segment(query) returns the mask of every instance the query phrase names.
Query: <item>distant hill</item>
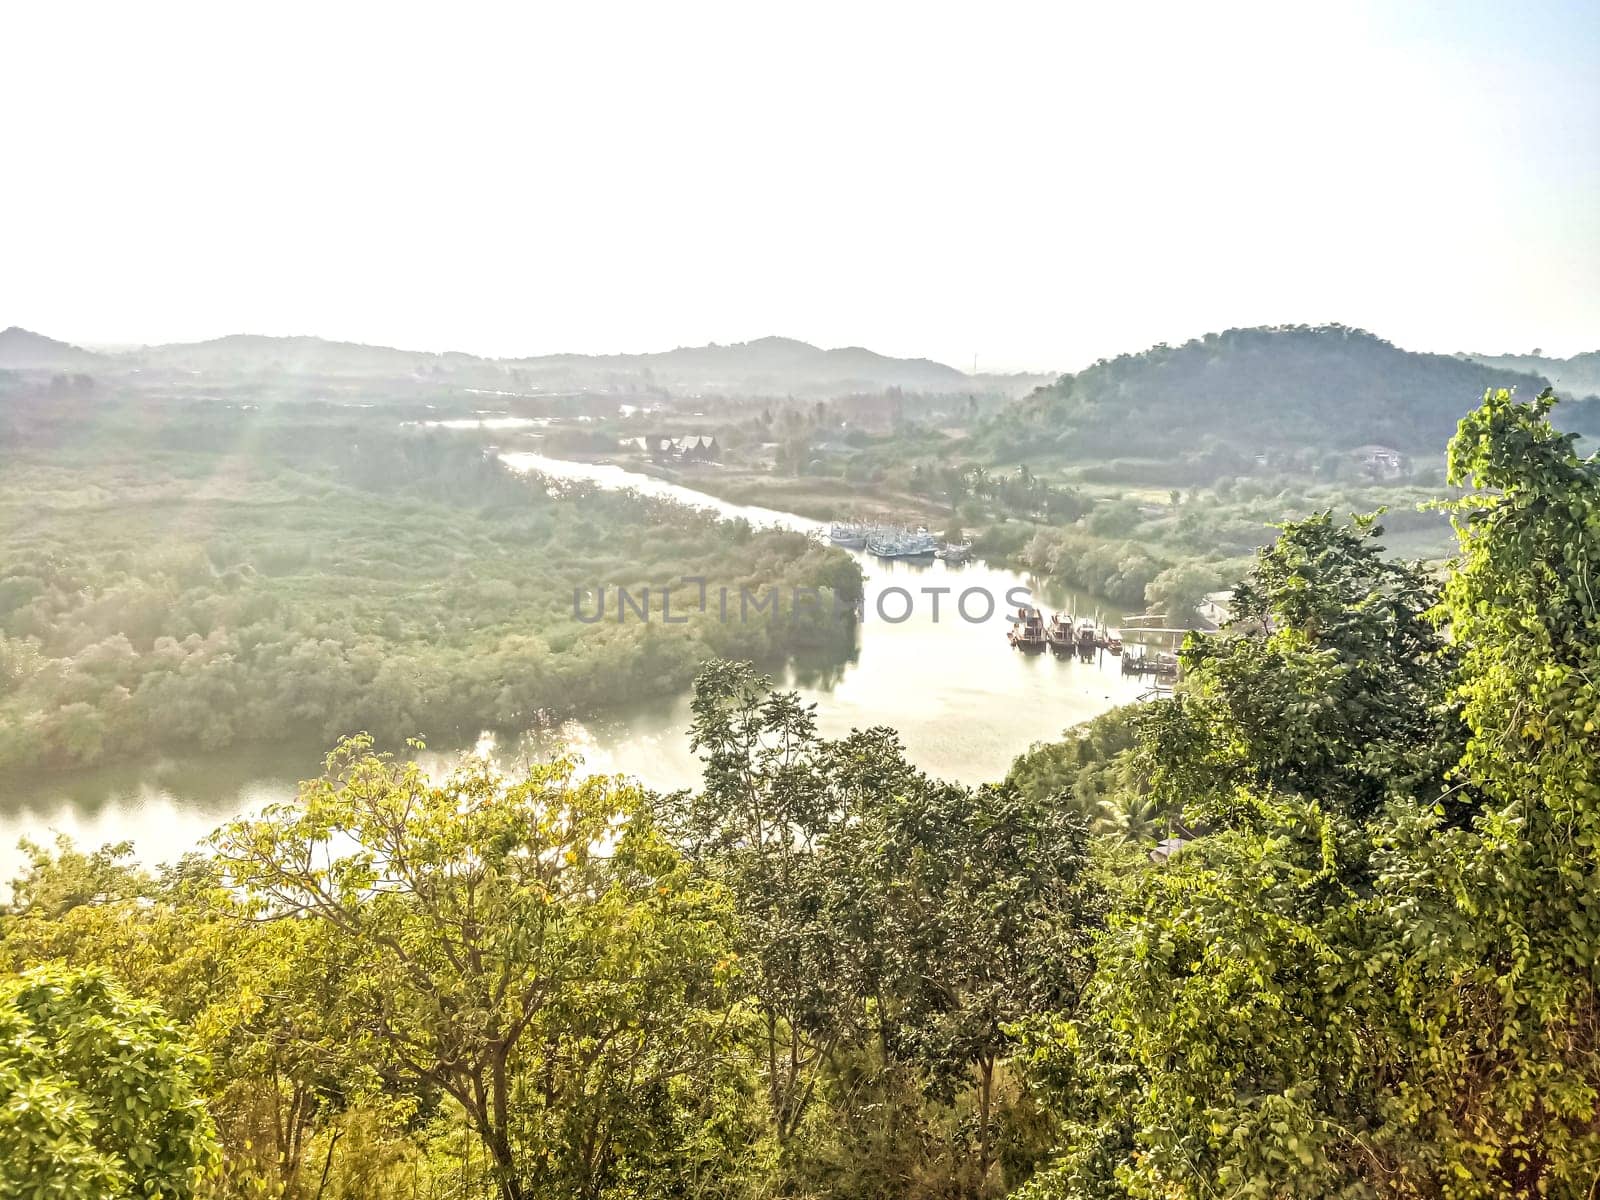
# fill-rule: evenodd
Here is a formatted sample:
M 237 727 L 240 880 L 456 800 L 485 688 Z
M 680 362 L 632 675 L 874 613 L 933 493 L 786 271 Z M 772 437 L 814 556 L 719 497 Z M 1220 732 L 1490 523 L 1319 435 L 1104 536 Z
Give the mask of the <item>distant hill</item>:
M 834 396 L 897 387 L 916 392 L 957 393 L 972 391 L 1020 396 L 1040 380 L 1030 376 L 969 376 L 955 368 L 926 359 L 897 359 L 858 346 L 827 350 L 792 338 L 768 337 L 745 343 L 680 348 L 663 352 L 607 355 L 559 354 L 494 360 L 457 352 L 435 353 L 328 340 L 319 337 L 236 334 L 200 342 L 153 345 L 98 355 L 20 330 L 8 330 L 0 339 L 14 339 L 17 363 L 8 362 L 0 348 L 0 367 L 12 365 L 95 363 L 103 367 L 216 375 L 371 378 L 425 378 L 469 385 L 550 391 L 588 389 L 663 389 L 679 393 Z
M 274 336 L 236 334 L 197 343 L 177 343 L 145 347 L 118 355 L 119 359 L 147 368 L 211 372 L 274 373 L 305 375 L 409 376 L 417 373 L 457 367 L 485 365 L 483 360 L 470 355 L 454 353 L 437 354 L 329 340 L 308 336 Z
M 826 349 L 798 340 L 774 336 L 743 343 L 679 348 L 665 352 L 592 356 L 566 354 L 507 360 L 507 364 L 539 373 L 604 373 L 631 377 L 667 388 L 727 393 L 780 394 L 795 392 L 873 390 L 897 386 L 908 390 L 940 392 L 957 391 L 975 386 L 972 380 L 958 369 L 926 359 L 892 358 L 861 347 Z
M 1546 386 L 1538 375 L 1501 369 L 1456 356 L 1409 352 L 1365 331 L 1334 325 L 1234 329 L 1206 335 L 1178 347 L 1164 345 L 1099 363 L 1060 379 L 1001 411 L 980 432 L 980 441 L 999 459 L 1179 454 L 1209 442 L 1251 453 L 1284 447 L 1344 450 L 1370 444 L 1437 455 L 1463 415 L 1491 388 L 1512 388 L 1529 398 Z
M 1575 397 L 1600 396 L 1600 349 L 1578 354 L 1566 359 L 1532 354 L 1521 355 L 1511 354 L 1504 355 L 1468 354 L 1463 356 L 1484 364 L 1502 369 L 1537 374 L 1547 378 L 1561 395 Z
M 26 369 L 72 371 L 87 371 L 106 364 L 106 359 L 90 351 L 16 326 L 0 331 L 0 369 Z

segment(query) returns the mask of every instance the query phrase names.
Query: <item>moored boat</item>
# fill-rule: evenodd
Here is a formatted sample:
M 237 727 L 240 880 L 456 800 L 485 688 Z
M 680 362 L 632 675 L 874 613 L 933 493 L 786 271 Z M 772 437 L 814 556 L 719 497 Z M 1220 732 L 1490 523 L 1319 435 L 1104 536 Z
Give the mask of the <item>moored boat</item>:
M 1058 612 L 1053 614 L 1046 628 L 1046 638 L 1051 649 L 1058 654 L 1070 654 L 1076 646 L 1076 636 L 1071 615 Z
M 1151 675 L 1164 679 L 1174 679 L 1180 675 L 1180 666 L 1178 658 L 1175 654 L 1164 652 L 1151 654 L 1142 649 L 1135 653 L 1127 653 L 1121 658 L 1121 670 L 1123 674 Z
M 868 552 L 879 558 L 893 558 L 901 556 L 901 547 L 898 537 L 890 531 L 875 529 L 866 538 L 865 547 Z
M 1077 650 L 1080 656 L 1085 658 L 1092 657 L 1096 649 L 1097 633 L 1097 627 L 1095 621 L 1090 618 L 1083 618 L 1078 623 L 1076 633 Z
M 884 559 L 932 560 L 938 544 L 924 528 L 917 531 L 874 529 L 866 538 L 866 549 L 875 556 Z
M 1008 640 L 1012 647 L 1027 652 L 1038 652 L 1043 650 L 1049 645 L 1041 612 L 1030 605 L 1018 608 L 1013 628 L 1007 633 Z
M 833 545 L 848 549 L 861 549 L 866 546 L 868 535 L 864 526 L 850 522 L 835 522 L 830 526 L 829 540 Z

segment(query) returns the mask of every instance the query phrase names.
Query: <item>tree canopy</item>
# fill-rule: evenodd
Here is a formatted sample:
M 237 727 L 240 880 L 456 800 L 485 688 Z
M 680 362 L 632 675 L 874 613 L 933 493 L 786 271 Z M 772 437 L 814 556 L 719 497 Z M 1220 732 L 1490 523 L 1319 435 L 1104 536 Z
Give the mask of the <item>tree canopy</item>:
M 807 1200 L 1201 1200 L 1322 1196 L 1358 1200 L 1587 1200 L 1600 1176 L 1600 609 L 1600 465 L 1549 423 L 1550 396 L 1523 404 L 1498 391 L 1462 421 L 1449 449 L 1460 556 L 1442 574 L 1382 553 L 1382 514 L 1287 522 L 1236 587 L 1233 625 L 1186 639 L 1177 689 L 1029 749 L 1000 784 L 958 785 L 918 771 L 888 726 L 823 737 L 814 710 L 747 662 L 708 660 L 696 679 L 689 736 L 705 767 L 700 787 L 664 796 L 626 779 L 585 776 L 565 757 L 503 776 L 473 759 L 443 780 L 349 739 L 293 802 L 236 820 L 194 855 L 153 873 L 130 862 L 128 846 L 34 848 L 0 921 L 0 1089 L 0 1195 L 157 1195 L 210 1200 L 796 1198 Z

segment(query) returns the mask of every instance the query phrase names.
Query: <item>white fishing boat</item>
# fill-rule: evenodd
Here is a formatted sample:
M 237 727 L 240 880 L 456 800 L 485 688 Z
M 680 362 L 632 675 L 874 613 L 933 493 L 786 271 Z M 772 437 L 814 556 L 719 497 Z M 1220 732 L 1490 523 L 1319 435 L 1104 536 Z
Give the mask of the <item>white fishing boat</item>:
M 829 540 L 833 545 L 852 550 L 861 549 L 867 545 L 868 531 L 863 525 L 850 522 L 834 522 L 829 528 Z
M 882 559 L 919 560 L 932 560 L 938 545 L 925 529 L 913 532 L 904 530 L 875 529 L 866 538 L 866 549 L 875 556 Z

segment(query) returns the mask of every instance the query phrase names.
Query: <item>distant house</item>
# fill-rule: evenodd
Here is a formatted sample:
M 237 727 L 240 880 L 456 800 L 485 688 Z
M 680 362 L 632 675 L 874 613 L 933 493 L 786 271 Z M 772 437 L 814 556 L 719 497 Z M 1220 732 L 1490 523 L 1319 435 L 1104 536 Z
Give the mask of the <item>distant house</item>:
M 720 456 L 720 448 L 715 437 L 708 435 L 695 435 L 677 439 L 673 445 L 679 461 L 716 461 Z
M 1150 851 L 1148 856 L 1151 862 L 1162 864 L 1167 862 L 1188 844 L 1188 840 L 1180 837 L 1169 837 L 1162 840 Z
M 1230 589 L 1207 593 L 1197 609 L 1200 616 L 1211 625 L 1220 629 L 1233 619 L 1231 608 L 1233 594 Z
M 1350 453 L 1367 473 L 1375 478 L 1386 479 L 1396 478 L 1406 471 L 1408 460 L 1403 453 L 1393 448 L 1374 444 L 1370 444 L 1355 448 Z
M 640 439 L 640 443 L 654 461 L 661 462 L 694 462 L 715 461 L 720 458 L 720 447 L 715 437 L 710 435 L 693 435 L 674 437 L 663 435 L 651 435 Z

